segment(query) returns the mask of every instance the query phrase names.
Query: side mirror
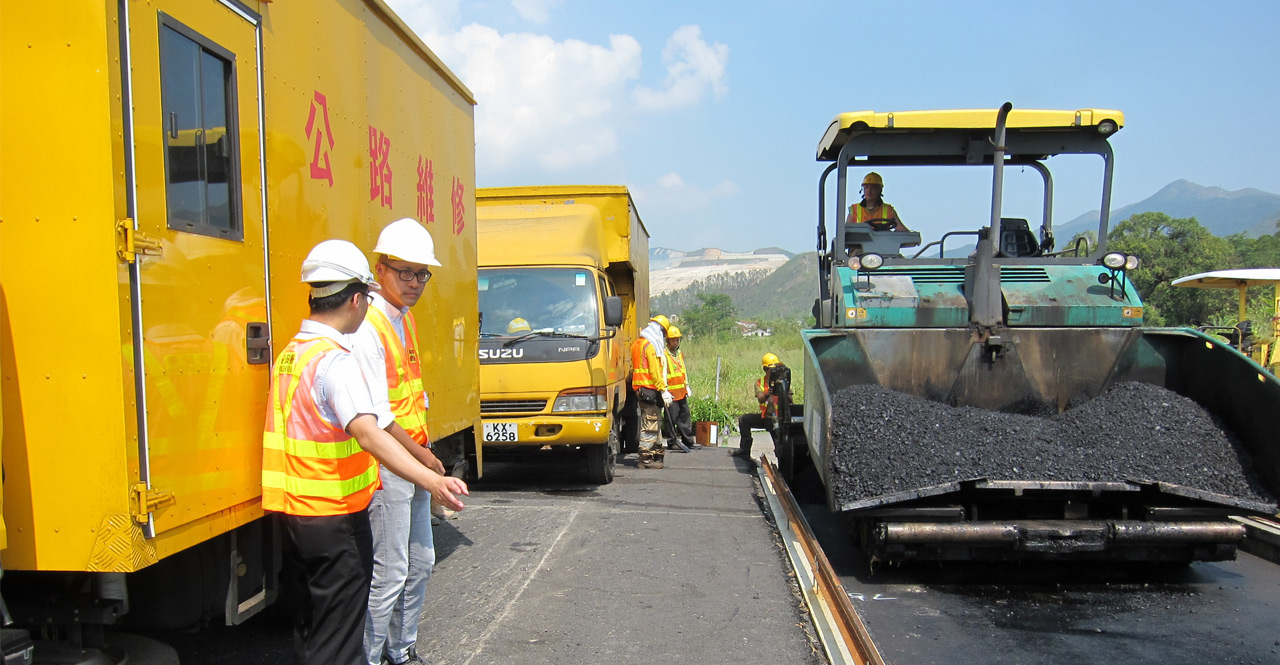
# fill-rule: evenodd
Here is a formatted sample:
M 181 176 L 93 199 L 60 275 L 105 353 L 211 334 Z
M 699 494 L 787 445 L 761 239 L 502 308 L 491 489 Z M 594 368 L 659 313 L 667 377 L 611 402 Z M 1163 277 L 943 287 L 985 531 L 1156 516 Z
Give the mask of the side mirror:
M 604 320 L 606 326 L 615 327 L 621 326 L 623 319 L 623 309 L 621 296 L 607 296 L 604 300 Z

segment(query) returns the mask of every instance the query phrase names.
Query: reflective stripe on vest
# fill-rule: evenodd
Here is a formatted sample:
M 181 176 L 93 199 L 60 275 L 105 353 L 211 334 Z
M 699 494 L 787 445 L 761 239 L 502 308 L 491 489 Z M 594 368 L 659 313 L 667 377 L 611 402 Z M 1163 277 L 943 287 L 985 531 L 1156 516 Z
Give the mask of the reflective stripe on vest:
M 765 402 L 759 403 L 760 415 L 768 417 L 774 412 L 776 412 L 777 398 L 770 393 L 766 398 Z M 768 386 L 763 377 L 757 380 L 756 387 L 757 391 L 764 392 L 768 392 Z
M 293 339 L 279 356 L 273 369 L 266 426 L 263 437 L 262 505 L 264 509 L 299 516 L 317 516 L 350 514 L 366 509 L 379 483 L 378 465 L 373 456 L 363 450 L 354 438 L 322 417 L 312 395 L 317 368 L 324 357 L 342 349 L 337 343 L 325 336 L 308 340 Z
M 660 389 L 656 374 L 651 368 L 651 361 L 656 360 L 656 354 L 653 350 L 653 345 L 643 337 L 638 337 L 632 345 L 633 373 L 633 385 L 636 389 L 643 387 L 654 389 Z M 660 372 L 660 365 L 654 364 L 658 366 Z
M 378 307 L 370 306 L 367 311 L 366 319 L 377 333 L 385 350 L 386 376 L 390 408 L 396 420 L 417 443 L 427 446 L 430 442 L 428 433 L 424 391 L 419 354 L 417 350 L 416 326 L 412 313 L 404 314 L 405 340 L 401 341 L 388 316 Z
M 855 223 L 862 223 L 868 219 L 877 219 L 881 218 L 897 220 L 896 210 L 889 204 L 882 201 L 880 207 L 876 209 L 876 214 L 872 215 L 867 208 L 860 203 L 850 206 L 850 214 L 856 214 Z
M 668 350 L 669 364 L 669 372 L 667 378 L 667 390 L 671 393 L 673 398 L 677 400 L 686 398 L 687 393 L 686 387 L 687 381 L 687 376 L 682 351 L 677 351 L 672 355 Z

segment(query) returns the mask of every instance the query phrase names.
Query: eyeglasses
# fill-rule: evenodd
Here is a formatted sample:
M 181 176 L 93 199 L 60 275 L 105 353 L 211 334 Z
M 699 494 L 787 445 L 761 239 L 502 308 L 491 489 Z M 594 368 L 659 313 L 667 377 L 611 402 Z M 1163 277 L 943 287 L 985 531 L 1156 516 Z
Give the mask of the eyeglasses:
M 372 292 L 367 291 L 360 294 L 360 295 L 364 296 L 365 300 L 366 300 L 367 304 L 372 305 L 374 302 L 374 298 Z
M 397 273 L 398 277 L 402 281 L 408 282 L 416 278 L 420 282 L 424 284 L 431 280 L 432 274 L 428 269 L 424 269 L 416 271 L 398 268 L 388 263 L 384 262 L 382 264 Z

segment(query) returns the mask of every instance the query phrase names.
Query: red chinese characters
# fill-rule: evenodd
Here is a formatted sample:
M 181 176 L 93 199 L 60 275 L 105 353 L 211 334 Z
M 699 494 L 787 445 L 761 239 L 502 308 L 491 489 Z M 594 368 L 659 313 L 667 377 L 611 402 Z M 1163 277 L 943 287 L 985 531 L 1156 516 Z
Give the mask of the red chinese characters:
M 378 201 L 380 205 L 388 208 L 392 208 L 392 170 L 389 163 L 390 151 L 390 140 L 384 133 L 373 126 L 369 126 L 370 189 L 370 201 Z
M 434 223 L 434 178 L 433 161 L 420 156 L 417 171 L 417 211 L 418 219 L 424 223 Z
M 453 224 L 453 231 L 456 235 L 460 235 L 465 227 L 465 187 L 460 179 L 454 177 L 451 195 L 452 218 Z
M 305 135 L 314 142 L 313 156 L 310 166 L 310 178 L 327 181 L 330 187 L 334 186 L 333 175 L 330 163 L 329 151 L 334 148 L 334 140 L 330 126 L 326 97 L 318 91 L 314 91 L 305 128 Z M 317 126 L 317 108 L 319 108 L 323 127 Z

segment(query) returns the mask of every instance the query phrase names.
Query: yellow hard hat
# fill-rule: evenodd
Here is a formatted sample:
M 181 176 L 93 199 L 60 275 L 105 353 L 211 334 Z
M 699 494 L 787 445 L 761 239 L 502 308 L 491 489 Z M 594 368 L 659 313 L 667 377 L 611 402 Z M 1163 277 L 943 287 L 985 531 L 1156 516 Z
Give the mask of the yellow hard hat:
M 674 325 L 672 325 L 667 328 L 667 338 L 682 338 L 682 333 L 680 329 Z
M 875 185 L 883 187 L 883 179 L 877 172 L 869 172 L 864 178 L 861 185 Z
M 762 367 L 766 368 L 780 364 L 780 359 L 773 353 L 765 353 L 762 358 Z
M 668 318 L 664 315 L 659 314 L 652 317 L 650 321 L 657 322 L 661 325 L 664 330 L 669 328 L 671 324 Z
M 531 327 L 528 321 L 518 317 L 513 319 L 508 323 L 507 330 L 508 333 L 512 334 L 520 332 L 531 332 Z

